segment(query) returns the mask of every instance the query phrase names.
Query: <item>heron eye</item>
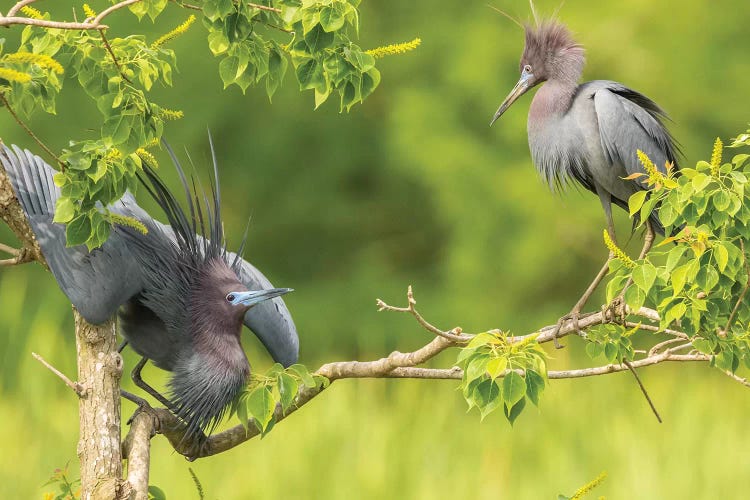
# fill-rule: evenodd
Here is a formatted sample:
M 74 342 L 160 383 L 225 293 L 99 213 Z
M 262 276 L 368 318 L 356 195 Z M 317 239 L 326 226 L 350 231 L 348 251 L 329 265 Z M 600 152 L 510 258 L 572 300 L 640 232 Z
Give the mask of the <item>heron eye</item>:
M 236 298 L 234 294 L 232 293 L 231 293 L 226 296 L 226 300 L 229 302 L 233 302 L 235 299 Z
M 531 66 L 527 64 L 527 65 L 524 66 L 523 71 L 525 73 L 531 73 L 532 71 L 532 70 Z

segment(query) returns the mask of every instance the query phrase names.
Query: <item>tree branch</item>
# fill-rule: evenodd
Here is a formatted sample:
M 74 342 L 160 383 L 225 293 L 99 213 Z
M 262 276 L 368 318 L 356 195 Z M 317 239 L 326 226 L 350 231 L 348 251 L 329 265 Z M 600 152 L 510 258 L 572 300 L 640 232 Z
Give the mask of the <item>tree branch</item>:
M 24 6 L 33 2 L 35 0 L 22 0 L 13 6 L 8 12 L 7 16 L 0 15 L 0 26 L 21 25 L 28 25 L 47 28 L 70 30 L 97 30 L 109 28 L 101 22 L 109 15 L 118 10 L 141 1 L 142 0 L 124 0 L 111 6 L 103 11 L 92 20 L 83 22 L 68 22 L 54 21 L 24 17 L 18 17 L 14 15 Z
M 58 377 L 80 397 L 82 397 L 85 393 L 85 389 L 82 384 L 73 381 L 46 361 L 43 357 L 32 351 L 32 357 L 33 357 L 54 374 Z
M 148 500 L 148 494 L 150 463 L 150 440 L 155 433 L 158 423 L 154 414 L 149 410 L 143 410 L 137 412 L 132 421 L 130 429 L 122 445 L 122 456 L 127 459 L 127 465 L 128 469 L 126 487 L 127 491 L 121 492 L 121 497 L 136 500 Z

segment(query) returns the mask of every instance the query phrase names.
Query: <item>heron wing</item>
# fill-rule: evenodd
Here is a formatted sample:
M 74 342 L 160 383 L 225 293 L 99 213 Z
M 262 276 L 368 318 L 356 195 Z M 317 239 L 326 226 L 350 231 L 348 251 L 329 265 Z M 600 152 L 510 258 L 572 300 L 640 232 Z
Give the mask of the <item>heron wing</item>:
M 65 225 L 53 222 L 56 201 L 60 196 L 60 189 L 52 182 L 55 171 L 39 157 L 17 147 L 10 148 L 2 146 L 0 161 L 8 175 L 16 195 L 28 219 L 46 260 L 61 289 L 76 308 L 87 321 L 94 324 L 103 322 L 113 316 L 118 307 L 139 291 L 142 286 L 138 267 L 118 229 L 113 230 L 109 239 L 99 248 L 89 252 L 85 246 L 66 247 Z M 113 212 L 142 220 L 148 216 L 136 203 L 131 194 L 127 194 L 109 208 Z
M 661 172 L 666 172 L 665 163 L 670 162 L 677 166 L 678 148 L 663 121 L 668 118 L 662 109 L 647 97 L 616 82 L 602 82 L 602 87 L 594 92 L 594 101 L 602 147 L 610 164 L 620 163 L 625 169 L 628 175 L 644 171 L 637 156 L 637 150 L 644 151 Z

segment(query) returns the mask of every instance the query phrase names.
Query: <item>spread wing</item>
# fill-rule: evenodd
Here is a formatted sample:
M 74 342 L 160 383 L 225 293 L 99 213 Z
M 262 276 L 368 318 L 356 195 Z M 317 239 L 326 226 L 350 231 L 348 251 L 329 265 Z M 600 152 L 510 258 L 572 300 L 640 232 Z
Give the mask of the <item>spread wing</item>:
M 62 291 L 87 321 L 94 324 L 103 322 L 112 317 L 120 305 L 139 292 L 142 286 L 139 269 L 128 248 L 126 241 L 117 229 L 113 230 L 109 240 L 101 247 L 89 252 L 85 246 L 66 247 L 65 226 L 53 222 L 54 210 L 61 191 L 53 182 L 54 170 L 39 157 L 17 147 L 9 148 L 3 145 L 0 154 L 0 161 L 8 175 L 16 195 L 30 223 L 45 258 Z M 127 194 L 109 209 L 116 213 L 133 217 L 143 221 L 150 218 L 136 203 L 131 194 Z

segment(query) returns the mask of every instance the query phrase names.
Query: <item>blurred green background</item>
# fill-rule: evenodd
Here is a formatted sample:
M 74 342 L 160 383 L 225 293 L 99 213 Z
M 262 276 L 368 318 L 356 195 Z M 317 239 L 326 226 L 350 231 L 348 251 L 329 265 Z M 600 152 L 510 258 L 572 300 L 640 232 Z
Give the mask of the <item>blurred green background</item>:
M 373 96 L 347 114 L 339 114 L 334 99 L 315 112 L 311 93 L 300 93 L 290 74 L 271 105 L 262 89 L 224 91 L 200 25 L 173 43 L 180 69 L 174 88 L 157 90 L 156 102 L 185 111 L 186 119 L 168 125 L 167 136 L 178 151 L 186 147 L 199 165 L 207 165 L 207 126 L 213 135 L 220 162 L 226 230 L 231 243 L 238 244 L 248 216 L 252 217 L 247 255 L 276 284 L 297 289 L 287 300 L 301 335 L 301 361 L 313 368 L 326 361 L 377 358 L 395 349 L 410 351 L 431 339 L 406 315 L 376 313 L 375 297 L 402 306 L 407 285 L 413 284 L 421 312 L 437 325 L 475 331 L 498 327 L 521 334 L 550 323 L 569 310 L 607 255 L 600 238 L 605 221 L 597 199 L 584 191 L 552 196 L 536 175 L 527 148 L 525 122 L 531 96 L 524 97 L 490 130 L 488 120 L 516 80 L 523 37 L 518 28 L 486 7 L 486 2 L 380 1 L 361 5 L 361 45 L 367 48 L 421 37 L 424 43 L 415 52 L 379 61 L 384 80 Z M 705 366 L 660 366 L 640 372 L 665 422 L 658 425 L 629 374 L 550 383 L 540 410 L 528 409 L 513 428 L 497 413 L 480 423 L 450 381 L 341 381 L 264 438 L 192 464 L 210 499 L 281 498 L 557 498 L 607 470 L 609 477 L 593 494 L 613 499 L 746 498 L 750 468 L 747 389 Z M 740 1 L 663 0 L 567 2 L 560 15 L 589 51 L 585 79 L 616 79 L 650 96 L 668 111 L 688 164 L 709 157 L 714 137 L 726 139 L 746 129 L 750 114 L 748 94 L 750 2 Z M 75 348 L 70 307 L 50 276 L 37 265 L 0 271 L 0 498 L 41 498 L 53 469 L 69 462 L 76 469 L 77 403 L 70 391 L 29 356 L 35 350 L 68 375 L 75 374 Z M 57 116 L 34 116 L 31 126 L 55 150 L 99 127 L 97 109 L 69 82 L 61 97 Z M 186 461 L 158 437 L 153 440 L 152 480 L 173 499 L 197 498 Z M 143 29 L 152 40 L 189 15 L 172 4 L 154 26 L 146 20 L 139 26 L 127 12 L 112 17 L 110 37 Z M 566 349 L 550 352 L 552 369 L 590 366 L 580 339 L 569 338 Z M 5 112 L 0 114 L 2 140 L 36 149 Z M 257 370 L 270 366 L 269 358 L 247 334 L 249 358 Z M 492 3 L 516 16 L 529 17 L 527 3 Z M 628 235 L 630 221 L 618 210 L 619 235 Z M 144 371 L 149 380 L 164 381 L 164 374 L 151 366 Z M 539 0 L 539 12 L 552 13 L 558 2 Z M 454 352 L 437 359 L 435 366 L 451 366 Z M 5 34 L 12 41 L 19 35 L 16 27 Z M 3 227 L 2 242 L 14 241 Z M 161 168 L 175 186 L 170 167 Z M 126 353 L 127 371 L 136 359 Z M 126 418 L 134 406 L 123 404 Z M 628 249 L 637 252 L 638 236 Z M 104 2 L 90 2 L 99 11 Z

